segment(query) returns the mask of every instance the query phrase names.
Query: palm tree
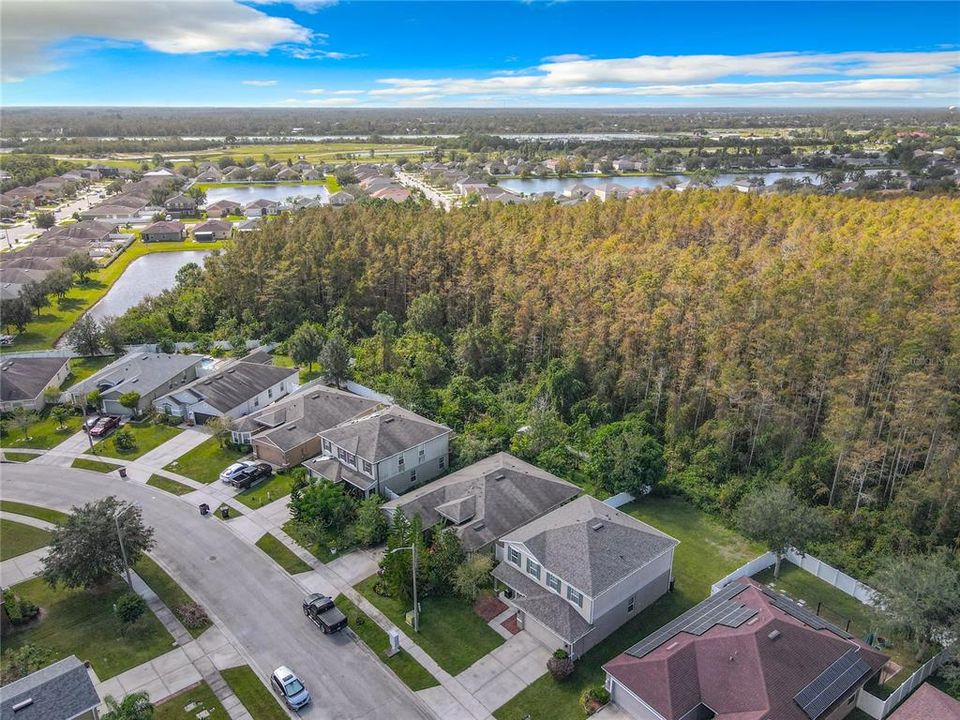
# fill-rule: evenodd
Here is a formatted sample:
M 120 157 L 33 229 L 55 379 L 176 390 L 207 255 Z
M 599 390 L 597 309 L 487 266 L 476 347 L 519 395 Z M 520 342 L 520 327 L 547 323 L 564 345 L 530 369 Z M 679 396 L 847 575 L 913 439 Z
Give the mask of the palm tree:
M 110 695 L 105 700 L 108 710 L 107 714 L 103 715 L 102 720 L 151 720 L 154 715 L 154 705 L 150 702 L 148 693 L 142 691 L 129 694 L 119 703 Z

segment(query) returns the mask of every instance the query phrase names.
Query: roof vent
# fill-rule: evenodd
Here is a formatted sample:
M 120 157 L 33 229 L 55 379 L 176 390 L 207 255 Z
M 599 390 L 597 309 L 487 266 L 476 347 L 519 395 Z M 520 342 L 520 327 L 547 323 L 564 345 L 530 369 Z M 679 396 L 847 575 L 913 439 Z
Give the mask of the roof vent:
M 310 396 L 310 399 L 315 400 L 320 399 L 320 393 L 317 393 Z
M 666 648 L 667 651 L 671 650 L 676 647 L 677 647 L 679 643 L 675 641 L 669 644 Z
M 505 479 L 505 475 L 501 473 L 496 475 L 493 478 L 493 480 L 498 482 L 503 480 Z
M 387 417 L 383 419 L 383 422 L 384 424 L 393 422 L 396 419 L 393 417 Z
M 235 368 L 231 368 L 226 371 L 228 373 L 233 373 L 235 372 Z
M 485 522 L 481 520 L 473 525 L 472 528 L 473 530 L 478 531 L 482 530 L 486 527 Z
M 23 700 L 14 704 L 12 707 L 13 712 L 17 712 L 31 706 L 34 702 L 32 698 L 27 698 Z
M 774 630 L 769 633 L 767 637 L 772 641 L 774 641 L 781 637 L 781 632 L 778 630 Z
M 598 531 L 602 529 L 604 526 L 603 522 L 598 522 L 590 526 L 593 531 Z

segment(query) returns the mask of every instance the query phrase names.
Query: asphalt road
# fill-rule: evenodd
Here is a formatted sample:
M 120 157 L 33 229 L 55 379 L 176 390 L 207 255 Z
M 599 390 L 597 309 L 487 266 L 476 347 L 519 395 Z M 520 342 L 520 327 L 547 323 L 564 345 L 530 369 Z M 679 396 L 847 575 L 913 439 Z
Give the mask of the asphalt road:
M 0 465 L 0 497 L 66 511 L 73 505 L 110 495 L 140 504 L 145 522 L 155 528 L 155 555 L 193 597 L 215 615 L 252 659 L 262 678 L 280 665 L 288 665 L 299 675 L 313 695 L 314 702 L 301 713 L 302 717 L 337 720 L 423 720 L 433 717 L 408 688 L 392 675 L 369 651 L 345 633 L 325 637 L 303 616 L 300 605 L 304 593 L 297 583 L 265 555 L 233 533 L 226 524 L 212 517 L 204 518 L 187 502 L 147 486 L 83 470 L 24 464 Z

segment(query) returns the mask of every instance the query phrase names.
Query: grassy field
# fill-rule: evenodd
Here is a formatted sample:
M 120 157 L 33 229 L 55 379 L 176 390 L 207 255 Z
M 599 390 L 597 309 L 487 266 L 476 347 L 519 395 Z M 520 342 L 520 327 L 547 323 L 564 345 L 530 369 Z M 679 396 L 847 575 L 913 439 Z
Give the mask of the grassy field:
M 116 430 L 108 437 L 96 444 L 94 449 L 97 454 L 120 459 L 131 460 L 138 458 L 181 433 L 181 429 L 157 423 L 138 425 L 128 422 L 122 426 L 133 434 L 137 446 L 131 451 L 121 451 L 116 448 L 114 438 L 118 431 Z
M 291 575 L 308 571 L 312 568 L 294 553 L 274 536 L 267 533 L 256 542 L 256 546 L 262 550 L 268 555 L 287 572 Z
M 5 640 L 5 648 L 15 649 L 29 643 L 48 649 L 53 653 L 53 661 L 75 654 L 83 661 L 89 661 L 101 680 L 107 679 L 169 651 L 173 640 L 160 622 L 150 611 L 138 621 L 138 627 L 122 635 L 120 623 L 113 613 L 113 605 L 120 596 L 128 591 L 126 585 L 117 578 L 103 588 L 91 591 L 85 590 L 51 589 L 42 578 L 35 578 L 16 585 L 13 589 L 18 595 L 39 605 L 44 612 L 41 620 L 11 633 Z
M 61 523 L 67 519 L 68 514 L 56 510 L 8 500 L 0 500 L 0 510 L 15 514 L 31 517 L 52 523 L 57 524 Z
M 416 633 L 406 624 L 405 613 L 412 609 L 410 602 L 378 595 L 373 589 L 378 580 L 376 575 L 356 585 L 356 589 L 393 622 L 410 634 L 414 641 L 445 670 L 455 676 L 504 642 L 503 638 L 490 628 L 467 601 L 457 597 L 427 597 L 421 601 L 420 632 Z
M 202 711 L 207 711 L 211 720 L 219 720 L 229 717 L 212 690 L 204 681 L 171 697 L 154 707 L 153 720 L 196 720 L 196 715 Z M 194 704 L 190 711 L 184 710 L 185 706 Z
M 582 720 L 586 717 L 579 704 L 579 696 L 585 689 L 603 684 L 604 676 L 601 665 L 708 596 L 712 583 L 728 574 L 747 561 L 762 553 L 763 549 L 727 528 L 685 501 L 674 498 L 648 498 L 625 506 L 623 510 L 680 540 L 680 544 L 676 549 L 673 569 L 676 580 L 674 591 L 665 595 L 579 659 L 573 676 L 562 683 L 557 683 L 548 673 L 493 713 L 498 720 L 521 720 L 528 716 L 532 720 Z
M 119 465 L 95 460 L 91 460 L 84 458 L 76 458 L 70 466 L 74 468 L 83 469 L 103 473 L 108 473 L 117 469 Z
M 240 145 L 212 149 L 208 151 L 171 153 L 178 157 L 190 157 L 201 160 L 221 157 L 227 155 L 239 160 L 248 156 L 260 160 L 263 154 L 269 154 L 272 159 L 283 161 L 290 159 L 296 161 L 302 155 L 307 162 L 315 163 L 342 162 L 336 155 L 356 155 L 357 160 L 383 162 L 390 159 L 415 156 L 417 153 L 431 151 L 433 146 L 390 143 L 335 142 L 328 143 L 304 142 L 274 144 Z M 370 154 L 372 149 L 375 154 L 372 158 Z
M 71 358 L 70 363 L 70 374 L 61 387 L 68 388 L 86 379 L 106 366 L 115 360 L 116 356 L 109 355 L 103 356 L 75 358 Z
M 243 491 L 235 496 L 236 500 L 251 508 L 255 509 L 289 495 L 295 480 L 291 475 L 281 472 L 274 474 L 271 478 L 257 486 Z
M 211 437 L 182 456 L 167 465 L 164 469 L 185 476 L 202 483 L 211 483 L 218 479 L 219 473 L 231 464 L 244 457 L 247 453 L 240 451 L 229 445 L 225 448 L 221 448 L 218 439 Z
M 0 519 L 0 562 L 46 546 L 50 543 L 51 535 L 48 531 L 32 526 L 6 519 Z
M 42 449 L 50 449 L 61 443 L 75 433 L 80 430 L 82 423 L 82 417 L 73 415 L 66 419 L 63 428 L 45 411 L 39 415 L 39 419 L 28 427 L 25 437 L 19 428 L 12 426 L 3 432 L 1 441 L 4 448 L 14 449 L 18 447 Z
M 288 720 L 288 716 L 270 691 L 248 665 L 222 670 L 221 675 L 246 709 L 255 720 Z
M 176 481 L 157 474 L 152 474 L 146 484 L 153 487 L 160 489 L 175 495 L 183 495 L 193 491 L 193 488 Z
M 417 691 L 438 685 L 438 681 L 411 656 L 404 649 L 391 657 L 387 655 L 389 640 L 387 633 L 361 611 L 349 598 L 339 594 L 335 601 L 338 608 L 347 616 L 350 628 L 411 690 Z
M 38 454 L 26 452 L 8 451 L 4 451 L 3 456 L 7 461 L 23 463 L 24 462 L 28 462 L 38 457 Z
M 65 333 L 81 315 L 101 298 L 134 260 L 150 253 L 191 250 L 209 250 L 223 247 L 223 242 L 201 243 L 185 242 L 149 243 L 135 242 L 122 252 L 110 265 L 91 274 L 85 283 L 76 285 L 67 293 L 63 301 L 53 303 L 42 310 L 40 316 L 33 319 L 24 333 L 17 336 L 13 344 L 3 349 L 10 351 L 19 351 L 52 348 L 59 337 Z
M 195 601 L 154 561 L 149 556 L 143 555 L 134 567 L 135 571 L 158 596 L 168 608 L 176 614 L 181 606 Z M 199 637 L 212 623 L 208 621 L 200 627 L 194 628 L 187 627 L 188 632 L 194 637 Z

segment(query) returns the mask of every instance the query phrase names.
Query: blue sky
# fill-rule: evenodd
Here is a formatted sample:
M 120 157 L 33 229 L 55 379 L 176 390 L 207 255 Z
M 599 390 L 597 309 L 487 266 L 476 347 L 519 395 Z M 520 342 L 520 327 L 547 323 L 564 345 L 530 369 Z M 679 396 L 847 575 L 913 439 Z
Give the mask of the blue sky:
M 557 107 L 644 106 L 721 106 L 954 105 L 960 96 L 960 2 L 743 2 L 332 2 L 328 0 L 220 0 L 151 2 L 136 0 L 4 0 L 2 31 L 3 105 L 147 105 L 360 107 L 401 106 Z

